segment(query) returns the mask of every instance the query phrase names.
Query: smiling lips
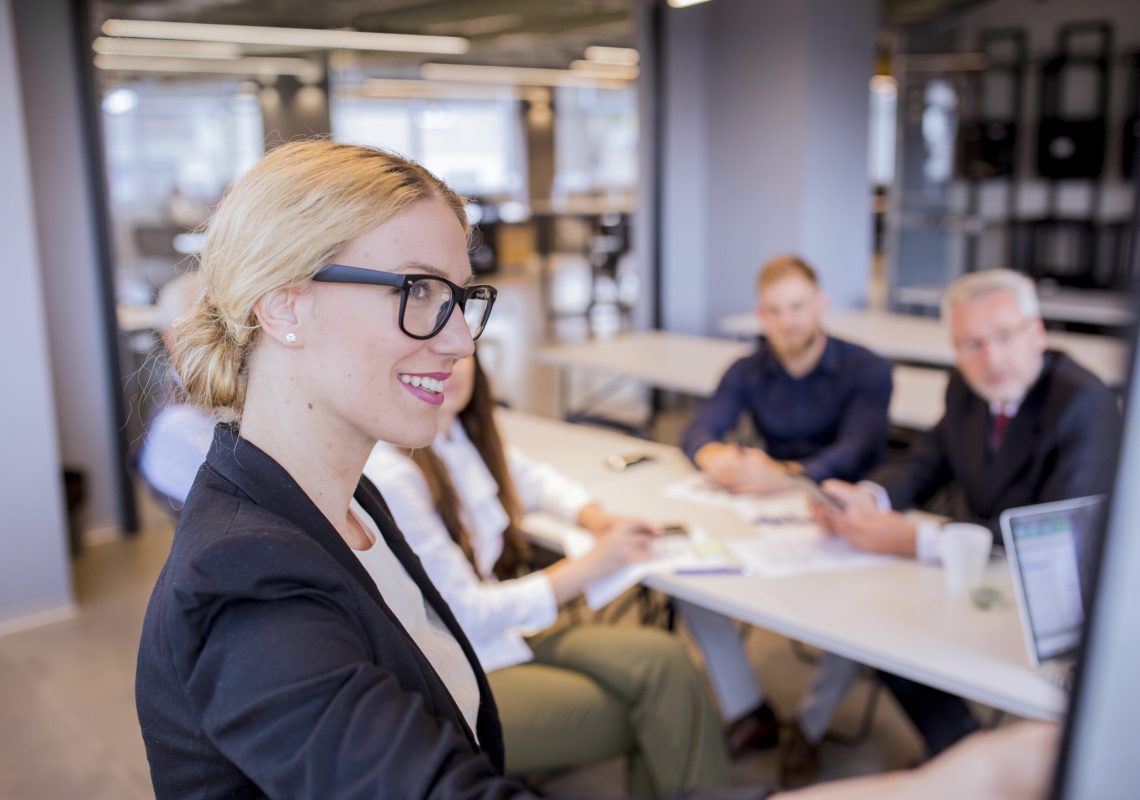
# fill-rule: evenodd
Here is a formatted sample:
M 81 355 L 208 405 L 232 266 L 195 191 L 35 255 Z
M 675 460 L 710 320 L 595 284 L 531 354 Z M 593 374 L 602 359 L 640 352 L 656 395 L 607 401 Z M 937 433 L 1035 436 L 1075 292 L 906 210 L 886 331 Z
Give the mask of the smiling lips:
M 443 384 L 451 376 L 447 373 L 439 373 L 417 374 L 399 373 L 398 378 L 408 391 L 418 398 L 434 406 L 442 405 L 444 399 Z

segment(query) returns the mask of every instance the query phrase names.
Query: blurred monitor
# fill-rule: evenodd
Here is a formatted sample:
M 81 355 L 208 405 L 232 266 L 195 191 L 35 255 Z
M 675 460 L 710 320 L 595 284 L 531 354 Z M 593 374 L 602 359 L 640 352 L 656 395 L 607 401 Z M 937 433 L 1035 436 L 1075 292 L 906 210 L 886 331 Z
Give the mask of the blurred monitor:
M 1140 731 L 1140 575 L 1140 370 L 1137 363 L 1136 328 L 1132 332 L 1132 367 L 1125 404 L 1125 422 L 1114 487 L 1107 512 L 1092 599 L 1090 603 L 1070 709 L 1053 789 L 1053 797 L 1068 800 L 1109 800 L 1140 797 L 1140 758 L 1136 757 Z M 1132 276 L 1140 275 L 1140 248 L 1133 237 Z M 1140 181 L 1137 185 L 1137 197 L 1133 220 L 1133 233 L 1140 227 Z M 1140 286 L 1134 286 L 1134 307 L 1140 299 Z

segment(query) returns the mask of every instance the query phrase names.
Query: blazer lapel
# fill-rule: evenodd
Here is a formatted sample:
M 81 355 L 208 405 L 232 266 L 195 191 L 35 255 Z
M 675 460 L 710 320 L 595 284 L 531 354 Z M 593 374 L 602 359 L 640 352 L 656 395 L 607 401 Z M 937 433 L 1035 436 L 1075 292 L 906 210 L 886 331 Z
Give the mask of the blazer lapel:
M 501 770 L 503 766 L 503 755 L 501 725 L 486 676 L 470 643 L 446 602 L 442 597 L 423 568 L 422 563 L 399 530 L 381 493 L 367 477 L 362 476 L 355 494 L 356 499 L 376 523 L 389 548 L 420 590 L 425 600 L 433 609 L 461 647 L 476 678 L 480 693 L 480 706 L 478 715 L 479 743 Z M 461 720 L 463 716 L 455 709 Z
M 360 584 L 417 653 L 423 670 L 435 676 L 442 694 L 451 705 L 454 719 L 475 749 L 481 748 L 446 686 L 383 598 L 373 579 L 333 526 L 283 467 L 267 454 L 239 435 L 234 428 L 220 423 L 215 429 L 214 441 L 206 458 L 208 465 L 236 486 L 258 505 L 290 521 L 312 538 Z M 376 522 L 392 551 L 459 643 L 472 666 L 480 689 L 479 728 L 487 733 L 483 749 L 501 771 L 503 767 L 503 749 L 497 712 L 484 674 L 465 636 L 395 525 L 386 504 L 374 486 L 363 477 L 356 491 L 357 499 Z
M 1041 373 L 1027 392 L 1015 416 L 1011 420 L 1002 446 L 996 454 L 989 484 L 989 506 L 996 504 L 1014 482 L 1022 479 L 1022 474 L 1027 463 L 1031 462 L 1044 449 L 1043 438 L 1049 434 L 1045 429 L 1044 410 L 1054 364 L 1051 354 L 1046 353 Z M 995 509 L 994 514 L 1002 509 Z
M 292 522 L 313 539 L 350 574 L 357 580 L 373 599 L 383 604 L 382 598 L 374 582 L 335 528 L 282 466 L 227 425 L 219 424 L 215 430 L 215 438 L 206 460 L 210 466 L 245 492 L 255 503 Z
M 989 437 L 989 413 L 986 404 L 975 394 L 970 392 L 965 395 L 966 401 L 952 412 L 958 419 L 949 429 L 953 432 L 955 446 L 963 467 L 961 476 L 969 476 L 969 484 L 983 483 L 992 468 L 992 463 L 988 445 Z M 973 487 L 962 481 L 967 490 Z

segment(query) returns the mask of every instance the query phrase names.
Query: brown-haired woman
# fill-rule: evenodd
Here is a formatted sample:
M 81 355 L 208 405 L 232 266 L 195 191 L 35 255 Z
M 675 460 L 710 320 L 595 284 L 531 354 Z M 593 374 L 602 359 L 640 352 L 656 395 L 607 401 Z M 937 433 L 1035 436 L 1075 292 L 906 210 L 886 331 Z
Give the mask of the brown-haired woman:
M 673 635 L 652 628 L 581 624 L 554 627 L 560 606 L 580 595 L 587 584 L 647 555 L 652 529 L 647 523 L 607 515 L 580 487 L 547 466 L 504 447 L 493 420 L 493 394 L 475 356 L 458 362 L 445 386 L 439 433 L 432 447 L 406 453 L 381 443 L 368 461 L 364 472 L 384 494 L 396 521 L 466 632 L 486 672 L 502 719 L 508 772 L 523 772 L 576 765 L 626 754 L 631 755 L 631 792 L 640 797 L 668 797 L 680 789 L 695 786 L 721 786 L 730 783 L 730 768 L 718 715 L 713 710 L 701 676 Z M 544 570 L 519 577 L 528 548 L 516 524 L 523 513 L 541 508 L 593 531 L 599 544 L 580 560 L 562 560 Z M 364 566 L 373 571 L 369 553 L 359 553 Z

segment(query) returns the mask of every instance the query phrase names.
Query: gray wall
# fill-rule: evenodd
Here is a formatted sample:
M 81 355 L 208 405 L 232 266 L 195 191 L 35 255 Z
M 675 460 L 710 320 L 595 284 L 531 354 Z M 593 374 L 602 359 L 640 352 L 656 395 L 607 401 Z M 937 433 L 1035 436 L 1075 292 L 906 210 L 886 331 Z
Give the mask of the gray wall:
M 863 305 L 870 275 L 871 213 L 867 160 L 869 90 L 878 7 L 875 0 L 850 0 L 840 4 L 817 0 L 719 0 L 715 3 L 666 11 L 665 68 L 664 194 L 662 271 L 665 328 L 684 331 L 712 332 L 720 316 L 753 308 L 756 267 L 782 251 L 800 253 L 816 265 L 836 308 Z
M 4 243 L 6 264 L 4 302 L 5 335 L 0 336 L 0 374 L 4 375 L 6 390 L 0 394 L 0 422 L 5 452 L 0 492 L 0 632 L 16 619 L 69 607 L 72 599 L 66 550 L 62 487 L 59 469 L 59 445 L 49 363 L 47 327 L 32 198 L 31 181 L 15 52 L 15 34 L 8 0 L 0 4 L 0 187 L 0 238 Z
M 113 383 L 103 316 L 97 247 L 80 122 L 80 87 L 75 62 L 69 0 L 15 0 L 13 4 L 18 49 L 7 51 L 10 59 L 16 52 L 24 109 L 14 108 L 12 119 L 25 126 L 34 205 L 45 295 L 60 448 L 63 463 L 85 471 L 88 482 L 88 497 L 83 523 L 85 528 L 118 528 L 122 521 L 119 505 L 119 464 L 112 396 L 120 390 Z

